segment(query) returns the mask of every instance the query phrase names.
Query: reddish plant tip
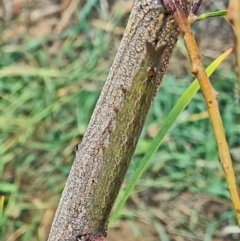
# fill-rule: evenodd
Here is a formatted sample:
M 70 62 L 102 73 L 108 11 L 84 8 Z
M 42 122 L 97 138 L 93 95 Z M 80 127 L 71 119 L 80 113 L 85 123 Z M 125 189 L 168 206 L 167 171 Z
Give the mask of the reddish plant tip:
M 172 14 L 179 10 L 181 10 L 186 14 L 188 14 L 189 10 L 189 1 L 187 0 L 161 0 L 163 6 L 168 13 Z
M 162 2 L 162 4 L 165 9 L 166 10 L 168 11 L 166 12 L 173 13 L 176 11 L 175 0 L 161 0 Z
M 193 6 L 192 4 L 191 12 L 192 14 L 196 14 L 198 10 L 198 9 L 200 6 L 203 0 L 197 0 L 199 1 L 194 1 Z

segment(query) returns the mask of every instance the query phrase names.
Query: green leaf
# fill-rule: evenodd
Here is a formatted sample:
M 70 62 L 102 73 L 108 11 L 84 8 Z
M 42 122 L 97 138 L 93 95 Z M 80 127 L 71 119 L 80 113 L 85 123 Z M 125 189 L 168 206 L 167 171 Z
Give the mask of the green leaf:
M 14 184 L 2 182 L 0 184 L 0 192 L 7 193 L 12 193 L 16 191 L 17 190 L 17 186 Z
M 218 17 L 227 15 L 228 10 L 227 12 L 227 10 L 222 10 L 220 11 L 212 12 L 201 14 L 201 15 L 197 17 L 196 21 L 200 21 L 204 20 L 208 18 L 214 17 Z
M 4 201 L 5 197 L 3 196 L 4 195 L 0 196 L 0 225 L 2 223 L 3 215 L 3 211 Z

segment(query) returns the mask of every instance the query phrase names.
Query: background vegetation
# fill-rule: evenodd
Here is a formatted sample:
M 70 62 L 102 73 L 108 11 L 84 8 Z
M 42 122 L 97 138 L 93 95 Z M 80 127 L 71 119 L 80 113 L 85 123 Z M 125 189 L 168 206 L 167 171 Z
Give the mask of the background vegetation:
M 74 147 L 81 140 L 119 44 L 133 1 L 117 0 L 113 1 L 97 0 L 83 1 L 75 0 L 15 1 L 3 2 L 0 11 L 1 20 L 0 73 L 0 166 L 0 239 L 9 241 L 20 240 L 24 241 L 46 240 L 54 213 L 72 163 L 74 159 Z M 239 240 L 239 230 L 234 226 L 236 223 L 223 173 L 218 160 L 216 146 L 203 99 L 200 92 L 181 115 L 174 127 L 167 135 L 163 144 L 151 162 L 119 218 L 109 233 L 109 240 L 161 240 L 165 241 L 226 240 Z M 146 151 L 150 141 L 159 129 L 164 118 L 174 105 L 181 94 L 191 82 L 192 77 L 188 72 L 188 59 L 183 45 L 180 40 L 171 63 L 170 70 L 164 79 L 163 84 L 150 112 L 129 171 L 123 187 L 127 185 L 129 178 L 136 168 L 140 159 Z M 237 82 L 234 70 L 234 60 L 229 58 L 211 78 L 214 86 L 220 93 L 219 104 L 226 133 L 240 187 L 240 110 L 237 97 Z M 203 54 L 206 65 L 233 44 L 231 26 L 222 18 L 196 23 L 193 27 Z M 217 5 L 208 0 L 201 11 L 227 9 L 221 0 Z

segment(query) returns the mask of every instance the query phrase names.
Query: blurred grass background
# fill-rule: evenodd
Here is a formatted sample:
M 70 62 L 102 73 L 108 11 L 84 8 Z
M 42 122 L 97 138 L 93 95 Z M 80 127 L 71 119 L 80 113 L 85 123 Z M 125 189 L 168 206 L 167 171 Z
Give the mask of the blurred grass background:
M 0 54 L 0 192 L 0 239 L 6 241 L 20 240 L 24 241 L 46 240 L 54 214 L 74 157 L 74 146 L 81 141 L 96 102 L 120 42 L 131 8 L 133 1 L 121 0 L 110 1 L 102 0 L 46 0 L 42 1 L 12 0 L 2 2 L 0 8 L 1 27 Z M 109 233 L 109 240 L 161 240 L 165 241 L 226 240 L 240 240 L 233 212 L 222 170 L 218 160 L 216 146 L 203 99 L 200 92 L 181 115 L 174 127 L 167 135 L 164 142 L 150 164 L 116 223 Z M 193 78 L 188 72 L 189 65 L 186 52 L 180 40 L 172 59 L 168 74 L 164 78 L 163 84 L 150 112 L 141 136 L 123 188 L 136 168 L 140 159 L 146 151 L 150 141 L 160 127 L 163 120 Z M 237 97 L 237 82 L 234 70 L 234 59 L 229 58 L 213 76 L 211 80 L 216 90 L 220 92 L 219 105 L 237 177 L 240 185 L 240 110 Z M 234 43 L 230 25 L 222 18 L 205 21 L 194 25 L 193 30 L 196 34 L 206 65 Z M 226 1 L 206 1 L 201 11 L 207 11 L 226 8 Z

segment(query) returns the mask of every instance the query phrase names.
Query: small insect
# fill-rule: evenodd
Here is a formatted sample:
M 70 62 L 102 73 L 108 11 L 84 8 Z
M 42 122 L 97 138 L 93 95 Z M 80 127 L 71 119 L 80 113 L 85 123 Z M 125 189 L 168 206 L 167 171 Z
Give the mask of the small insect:
M 147 69 L 147 77 L 148 75 L 147 81 L 151 81 L 156 74 L 156 68 L 150 67 Z
M 74 150 L 76 153 L 79 149 L 78 143 L 77 145 L 76 144 Z

